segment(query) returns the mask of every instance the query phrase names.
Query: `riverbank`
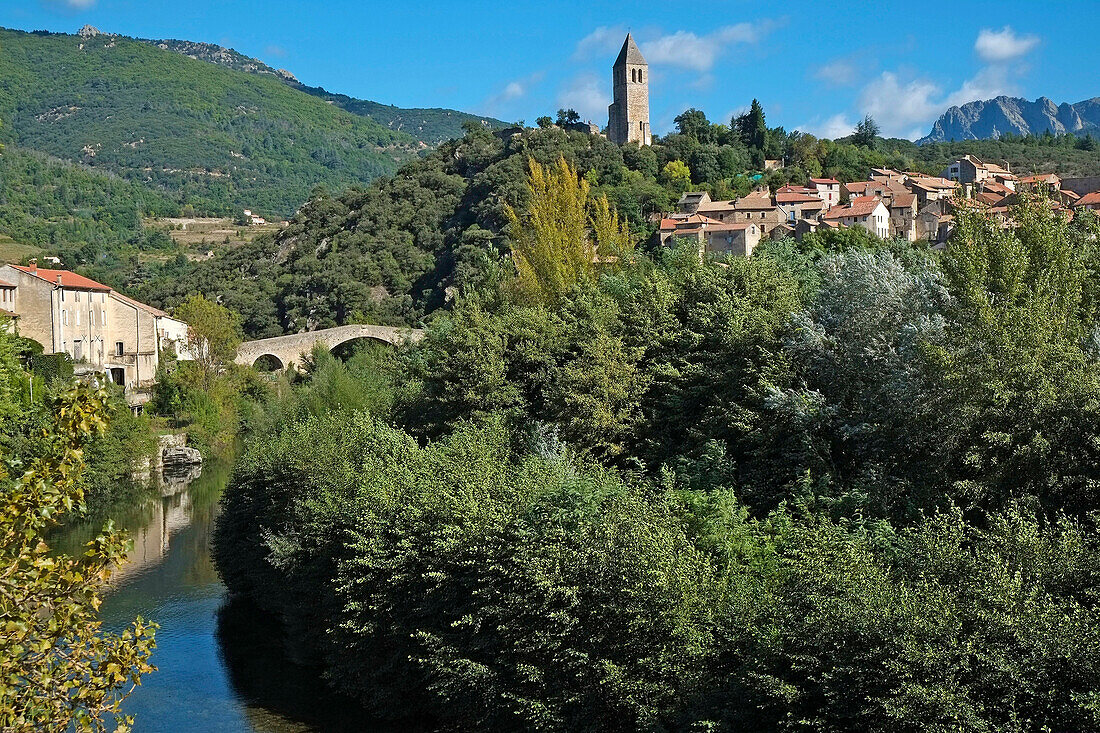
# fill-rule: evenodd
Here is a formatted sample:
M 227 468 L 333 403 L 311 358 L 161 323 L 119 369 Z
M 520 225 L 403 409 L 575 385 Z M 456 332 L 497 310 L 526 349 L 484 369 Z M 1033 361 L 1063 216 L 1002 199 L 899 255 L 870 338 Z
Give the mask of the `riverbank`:
M 120 631 L 137 615 L 160 624 L 152 662 L 159 670 L 147 676 L 123 706 L 124 713 L 136 715 L 138 731 L 257 731 L 291 733 L 374 729 L 357 708 L 335 697 L 325 686 L 317 671 L 293 664 L 285 657 L 279 624 L 248 604 L 230 601 L 211 561 L 209 543 L 220 497 L 232 470 L 232 457 L 214 457 L 188 482 L 164 481 L 137 504 L 110 507 L 108 514 L 132 535 L 135 547 L 127 564 L 115 575 L 100 613 L 106 630 Z M 75 553 L 100 530 L 103 521 L 97 517 L 63 528 L 53 545 L 60 551 Z

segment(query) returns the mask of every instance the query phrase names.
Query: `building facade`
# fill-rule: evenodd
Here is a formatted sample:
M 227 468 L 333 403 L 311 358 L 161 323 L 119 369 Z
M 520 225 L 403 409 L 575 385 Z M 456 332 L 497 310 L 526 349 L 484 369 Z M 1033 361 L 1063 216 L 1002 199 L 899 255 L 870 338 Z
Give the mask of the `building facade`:
M 0 268 L 0 281 L 14 287 L 3 287 L 7 295 L 4 308 L 16 314 L 19 334 L 41 344 L 45 353 L 64 353 L 72 358 L 79 371 L 104 372 L 114 382 L 129 390 L 152 385 L 163 353 L 170 348 L 182 358 L 190 358 L 186 352 L 186 325 L 164 312 L 129 298 L 107 286 L 69 271 L 25 266 L 7 265 Z
M 608 139 L 620 146 L 631 142 L 648 146 L 652 140 L 650 124 L 648 91 L 649 75 L 648 65 L 629 32 L 613 67 L 613 102 L 609 107 Z

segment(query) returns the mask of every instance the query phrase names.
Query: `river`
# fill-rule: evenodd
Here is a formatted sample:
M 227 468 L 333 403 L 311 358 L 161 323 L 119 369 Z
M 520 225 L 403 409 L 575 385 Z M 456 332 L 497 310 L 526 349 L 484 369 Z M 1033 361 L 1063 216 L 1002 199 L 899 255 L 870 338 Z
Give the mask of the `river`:
M 135 731 L 259 731 L 272 732 L 380 730 L 355 707 L 327 692 L 316 671 L 291 664 L 282 654 L 279 625 L 238 601 L 230 601 L 214 569 L 210 553 L 210 540 L 219 500 L 232 468 L 227 461 L 207 461 L 198 477 L 176 479 L 142 504 L 110 512 L 116 524 L 129 530 L 136 544 L 131 559 L 115 576 L 100 613 L 106 629 L 118 632 L 139 615 L 160 625 L 152 661 L 157 667 L 124 703 L 124 713 L 136 715 Z M 72 553 L 95 534 L 102 522 L 69 526 L 53 543 L 57 549 Z

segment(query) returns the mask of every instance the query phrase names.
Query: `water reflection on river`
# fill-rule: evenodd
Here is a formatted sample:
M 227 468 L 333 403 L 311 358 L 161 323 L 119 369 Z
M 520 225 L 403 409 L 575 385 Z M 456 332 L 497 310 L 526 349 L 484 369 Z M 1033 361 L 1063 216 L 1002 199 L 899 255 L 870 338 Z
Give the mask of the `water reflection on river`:
M 210 558 L 209 544 L 219 499 L 230 472 L 229 462 L 210 461 L 197 475 L 174 478 L 141 505 L 110 512 L 116 524 L 129 530 L 136 541 L 132 561 L 117 574 L 101 611 L 104 626 L 118 631 L 138 615 L 161 624 L 152 661 L 160 670 L 150 675 L 126 702 L 124 711 L 136 715 L 136 731 L 346 731 L 375 729 L 357 710 L 328 693 L 314 671 L 290 664 L 281 653 L 278 627 L 239 602 L 229 603 Z M 54 544 L 60 551 L 75 552 L 99 530 L 101 522 L 71 526 Z

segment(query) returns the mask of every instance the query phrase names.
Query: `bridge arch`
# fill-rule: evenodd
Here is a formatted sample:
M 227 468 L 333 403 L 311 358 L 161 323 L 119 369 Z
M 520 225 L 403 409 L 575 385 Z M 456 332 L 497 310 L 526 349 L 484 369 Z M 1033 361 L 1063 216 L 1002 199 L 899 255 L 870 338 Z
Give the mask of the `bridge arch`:
M 258 371 L 265 372 L 271 372 L 280 371 L 285 368 L 285 364 L 278 356 L 269 353 L 265 353 L 258 356 L 252 363 L 252 367 Z
M 252 367 L 261 358 L 267 356 L 276 359 L 283 369 L 303 363 L 303 359 L 319 342 L 331 351 L 346 343 L 359 339 L 367 339 L 393 345 L 419 341 L 424 335 L 421 330 L 397 327 L 357 324 L 292 334 L 242 343 L 237 349 L 236 363 Z

